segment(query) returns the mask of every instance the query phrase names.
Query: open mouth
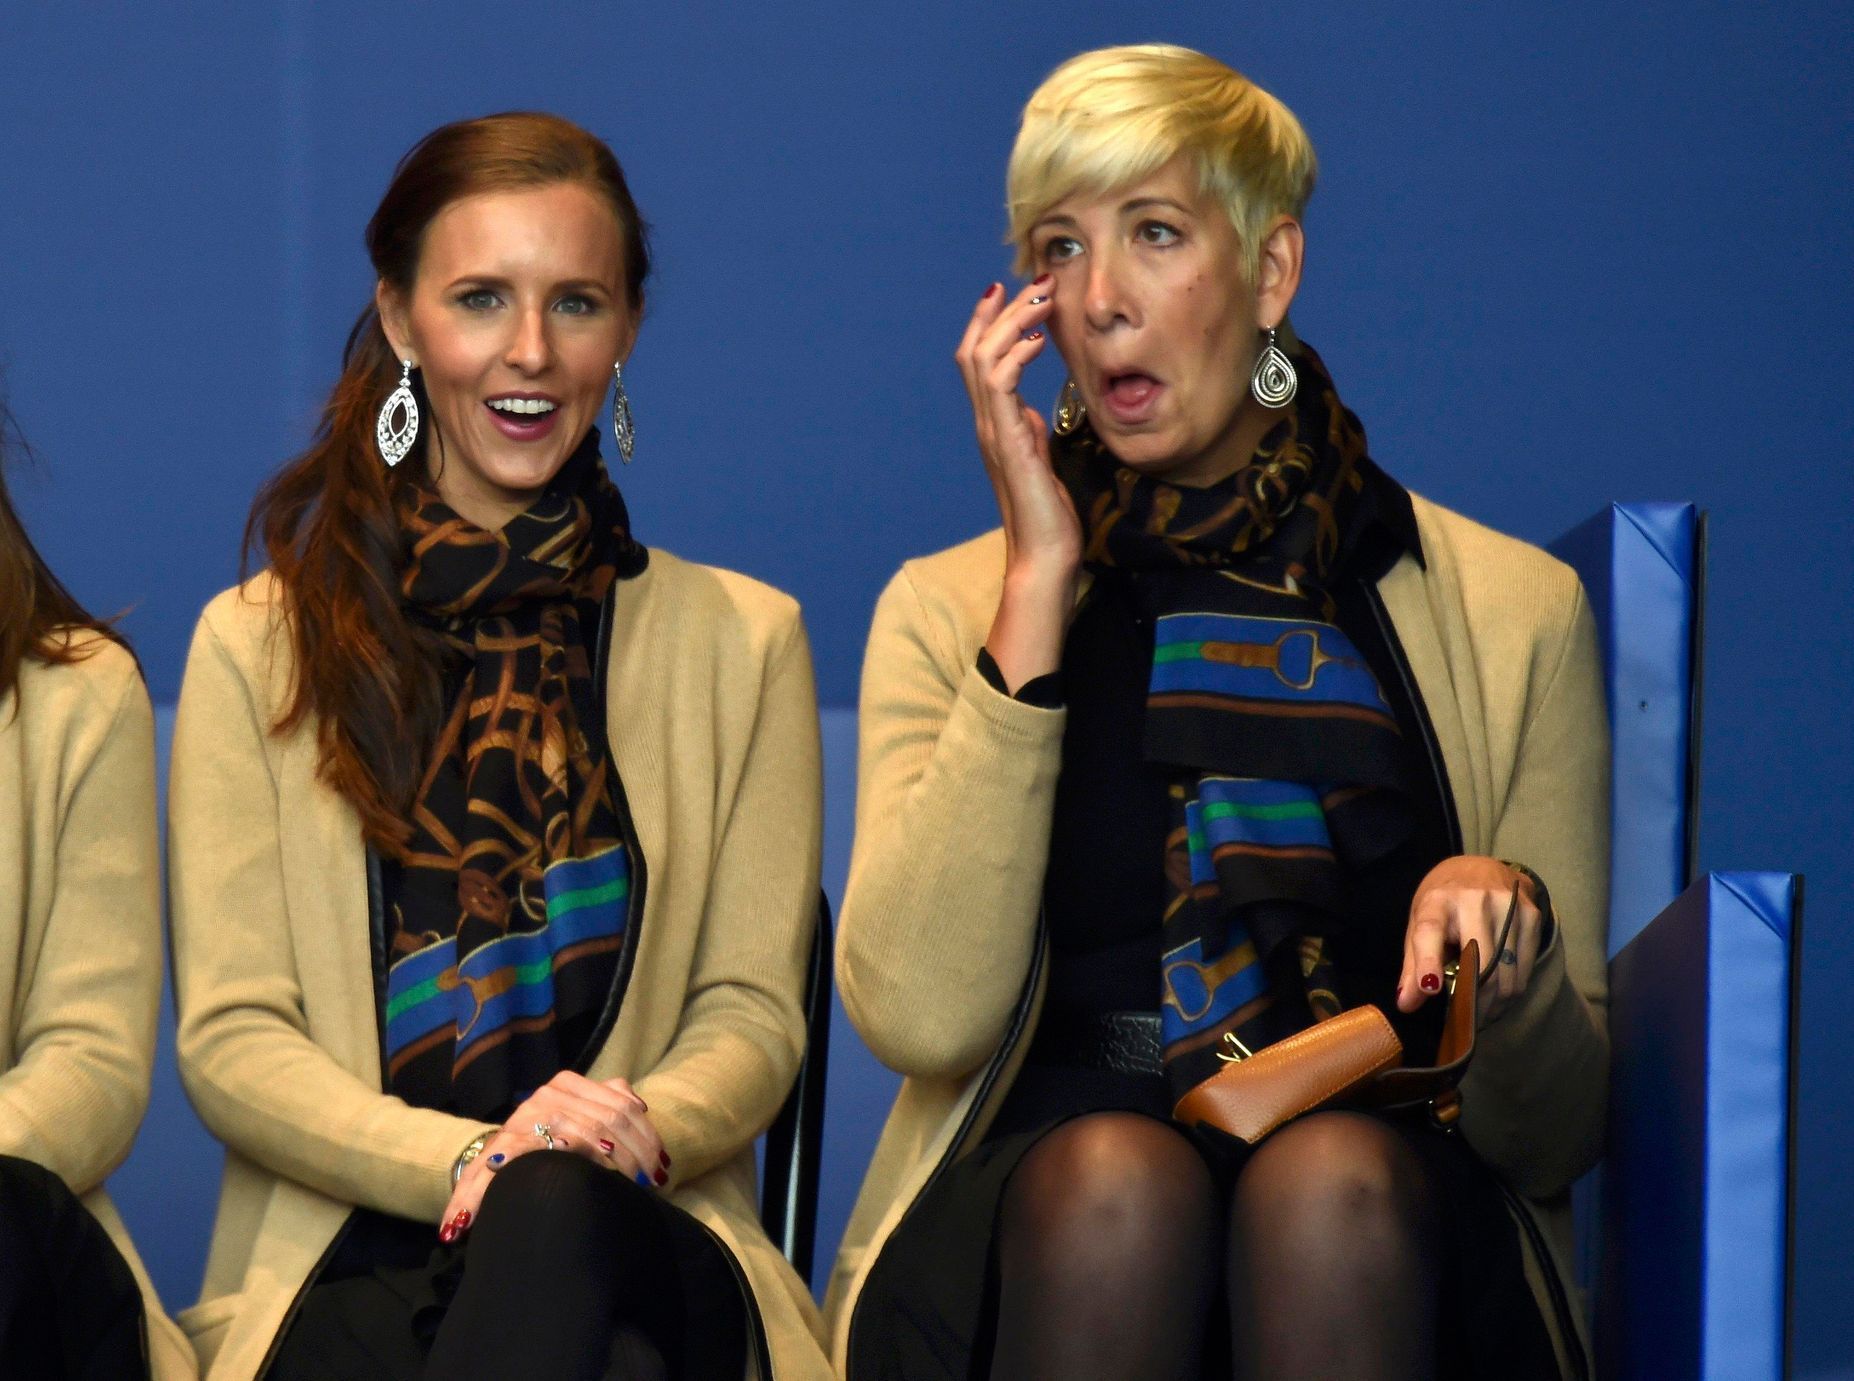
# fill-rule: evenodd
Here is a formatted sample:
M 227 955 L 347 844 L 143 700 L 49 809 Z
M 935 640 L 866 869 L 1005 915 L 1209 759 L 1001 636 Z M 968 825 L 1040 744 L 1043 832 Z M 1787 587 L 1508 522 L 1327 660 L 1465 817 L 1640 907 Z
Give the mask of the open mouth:
M 1102 396 L 1105 408 L 1112 417 L 1124 423 L 1132 423 L 1144 420 L 1151 415 L 1163 385 L 1151 375 L 1138 371 L 1125 371 L 1106 375 L 1103 382 Z
M 559 406 L 555 400 L 539 397 L 504 396 L 486 400 L 485 404 L 495 426 L 506 435 L 519 440 L 536 440 L 551 431 L 557 419 Z

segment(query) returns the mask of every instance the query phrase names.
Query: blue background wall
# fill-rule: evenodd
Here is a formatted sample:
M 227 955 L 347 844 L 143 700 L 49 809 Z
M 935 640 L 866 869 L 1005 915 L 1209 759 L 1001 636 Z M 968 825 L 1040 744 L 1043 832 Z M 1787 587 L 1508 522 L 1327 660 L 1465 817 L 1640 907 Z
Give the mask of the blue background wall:
M 1854 142 L 1847 91 L 1854 27 L 1846 5 L 1420 6 L 1171 4 L 1159 24 L 1104 3 L 985 8 L 966 15 L 894 1 L 739 12 L 718 5 L 408 6 L 299 0 L 273 5 L 11 7 L 0 43 L 0 344 L 12 403 L 41 460 L 13 483 L 46 554 L 93 608 L 125 609 L 157 699 L 172 699 L 197 609 L 237 575 L 236 541 L 255 484 L 305 439 L 344 333 L 370 289 L 359 234 L 399 152 L 436 122 L 513 106 L 557 109 L 611 139 L 656 230 L 660 269 L 630 380 L 640 428 L 639 462 L 621 478 L 646 540 L 764 577 L 805 601 L 826 704 L 851 703 L 866 620 L 878 587 L 902 557 L 948 544 L 994 522 L 949 355 L 973 299 L 1003 271 L 1001 171 L 1022 99 L 1055 61 L 1100 43 L 1165 38 L 1216 52 L 1277 92 L 1304 118 L 1323 160 L 1297 327 L 1322 350 L 1389 469 L 1431 497 L 1535 541 L 1551 537 L 1611 498 L 1692 498 L 1713 512 L 1702 855 L 1707 866 L 1796 868 L 1808 873 L 1797 1359 L 1804 1374 L 1854 1365 L 1854 1341 L 1834 1323 L 1854 1278 L 1854 1178 L 1844 1174 L 1854 1041 L 1854 871 L 1842 842 L 1854 812 L 1854 735 L 1848 728 L 1854 569 L 1848 559 Z

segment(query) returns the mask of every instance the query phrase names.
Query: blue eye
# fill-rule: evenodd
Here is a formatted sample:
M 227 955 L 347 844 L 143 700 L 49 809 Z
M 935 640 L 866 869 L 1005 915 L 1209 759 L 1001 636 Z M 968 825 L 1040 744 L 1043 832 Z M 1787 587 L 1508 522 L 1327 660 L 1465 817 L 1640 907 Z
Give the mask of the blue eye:
M 570 294 L 555 304 L 555 310 L 570 315 L 587 315 L 598 311 L 597 304 L 587 296 L 580 294 Z
M 458 295 L 457 302 L 467 310 L 474 311 L 486 311 L 499 304 L 499 300 L 493 291 L 483 288 L 466 291 Z

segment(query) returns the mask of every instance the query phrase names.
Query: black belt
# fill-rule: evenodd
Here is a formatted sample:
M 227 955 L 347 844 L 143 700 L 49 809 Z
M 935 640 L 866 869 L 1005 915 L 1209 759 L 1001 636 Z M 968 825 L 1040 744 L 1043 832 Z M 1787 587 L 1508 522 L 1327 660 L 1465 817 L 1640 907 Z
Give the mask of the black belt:
M 1160 1016 L 1155 1012 L 1119 1011 L 1095 1013 L 1045 1009 L 1041 1017 L 1026 1059 L 1037 1064 L 1108 1071 L 1129 1075 L 1158 1076 L 1164 1075 Z

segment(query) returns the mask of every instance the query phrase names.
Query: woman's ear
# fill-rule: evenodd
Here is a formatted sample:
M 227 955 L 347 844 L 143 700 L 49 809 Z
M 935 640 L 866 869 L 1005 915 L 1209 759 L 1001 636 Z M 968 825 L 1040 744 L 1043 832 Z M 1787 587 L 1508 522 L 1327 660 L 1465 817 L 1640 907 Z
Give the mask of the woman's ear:
M 1299 222 L 1283 214 L 1275 219 L 1264 236 L 1259 247 L 1256 289 L 1258 325 L 1263 329 L 1278 327 L 1287 315 L 1300 283 L 1304 256 L 1304 233 Z
M 416 367 L 417 357 L 412 348 L 407 307 L 402 294 L 382 279 L 376 283 L 375 300 L 376 311 L 395 358 L 399 360 L 411 359 Z

